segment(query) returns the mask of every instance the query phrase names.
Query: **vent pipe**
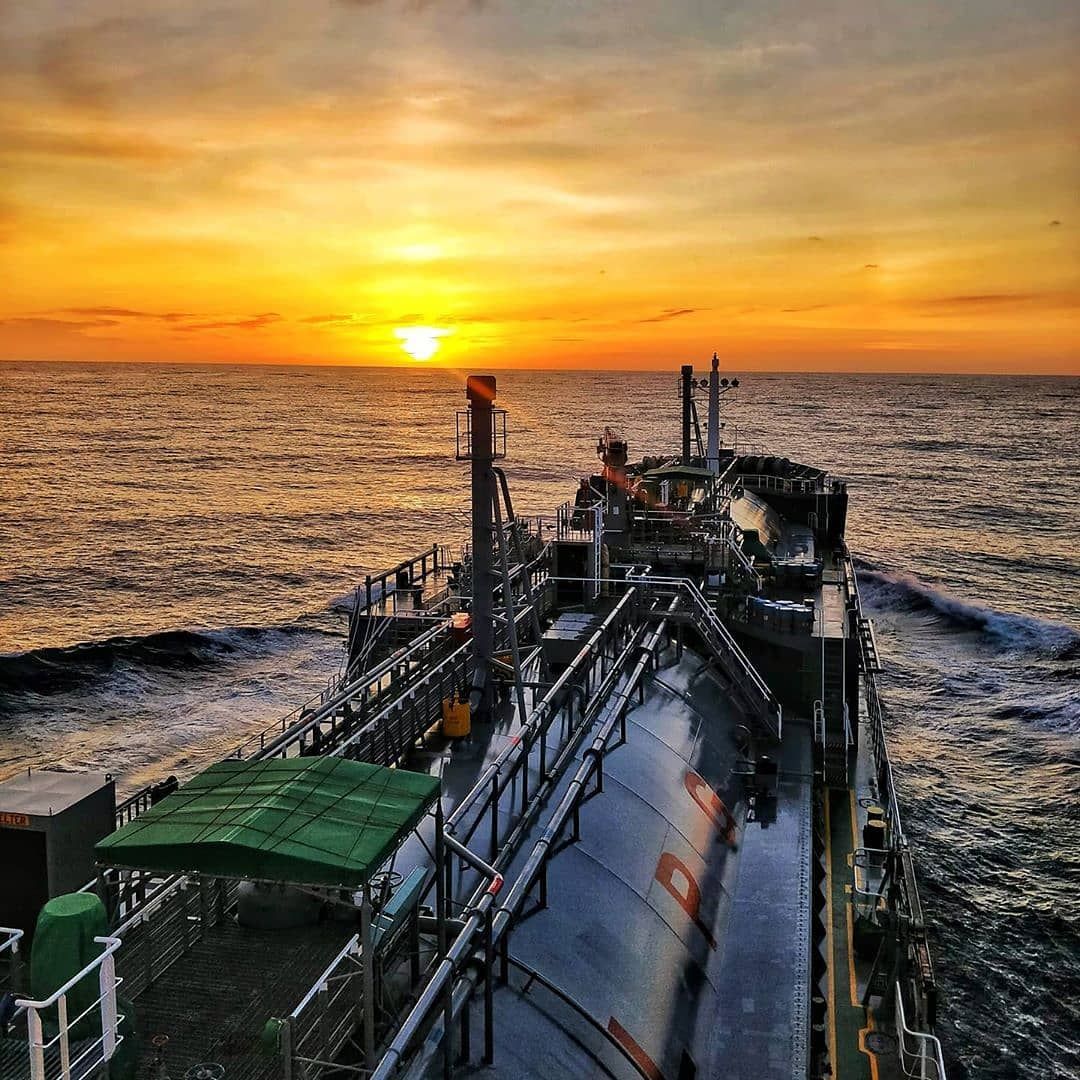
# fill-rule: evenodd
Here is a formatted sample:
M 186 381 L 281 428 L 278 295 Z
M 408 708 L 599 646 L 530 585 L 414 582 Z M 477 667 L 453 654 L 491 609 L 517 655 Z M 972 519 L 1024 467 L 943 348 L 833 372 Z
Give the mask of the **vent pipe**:
M 681 369 L 682 417 L 682 465 L 689 465 L 691 461 L 691 441 L 693 369 L 692 365 L 683 365 Z
M 494 475 L 492 468 L 494 446 L 493 429 L 493 409 L 496 392 L 496 380 L 494 376 L 468 376 L 466 390 L 469 408 L 472 514 L 472 604 L 471 609 L 474 663 L 474 673 L 470 705 L 473 716 L 485 720 L 491 708 L 490 670 L 494 636 L 493 602 L 494 580 L 492 569 L 493 545 L 493 509 Z
M 714 475 L 718 475 L 720 470 L 719 461 L 720 428 L 719 415 L 719 366 L 718 355 L 714 353 L 711 363 L 708 396 L 707 468 Z

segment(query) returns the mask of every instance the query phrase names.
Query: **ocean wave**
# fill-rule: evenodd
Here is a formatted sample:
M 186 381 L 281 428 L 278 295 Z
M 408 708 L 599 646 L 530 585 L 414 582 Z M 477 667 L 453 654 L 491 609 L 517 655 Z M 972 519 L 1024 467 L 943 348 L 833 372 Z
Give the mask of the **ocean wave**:
M 1074 734 L 1080 733 L 1080 704 L 1075 695 L 1070 693 L 1046 695 L 1040 698 L 1023 701 L 1013 701 L 999 706 L 991 712 L 996 718 L 1018 720 L 1035 724 L 1049 730 Z
M 245 626 L 198 630 L 185 629 L 162 631 L 133 637 L 120 636 L 63 647 L 44 647 L 13 654 L 0 654 L 0 693 L 48 694 L 69 689 L 121 669 L 137 667 L 147 669 L 183 670 L 222 662 L 240 655 L 256 655 L 280 648 L 298 635 L 322 632 L 314 628 L 297 624 L 285 624 L 276 626 Z
M 1002 650 L 1031 651 L 1043 653 L 1059 659 L 1073 658 L 1080 647 L 1080 635 L 1070 627 L 1018 613 L 1000 611 L 955 597 L 907 573 L 886 572 L 859 560 L 857 565 L 861 582 L 866 586 L 867 597 L 871 604 L 896 610 L 928 612 L 959 630 L 980 632 Z

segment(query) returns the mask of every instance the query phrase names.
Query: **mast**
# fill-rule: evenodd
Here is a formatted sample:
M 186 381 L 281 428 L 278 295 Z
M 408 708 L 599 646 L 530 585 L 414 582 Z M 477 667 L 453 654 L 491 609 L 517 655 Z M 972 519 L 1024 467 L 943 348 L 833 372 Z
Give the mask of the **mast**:
M 711 363 L 711 369 L 709 381 L 708 406 L 707 459 L 707 467 L 713 475 L 719 475 L 719 436 L 720 432 L 719 417 L 719 399 L 720 395 L 718 355 L 714 352 Z

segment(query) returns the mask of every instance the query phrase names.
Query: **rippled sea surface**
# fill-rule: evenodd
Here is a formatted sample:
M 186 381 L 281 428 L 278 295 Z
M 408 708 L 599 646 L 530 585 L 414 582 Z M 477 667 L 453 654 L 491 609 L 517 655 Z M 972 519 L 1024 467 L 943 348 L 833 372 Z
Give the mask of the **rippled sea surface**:
M 318 692 L 340 663 L 348 598 L 358 578 L 434 542 L 457 542 L 467 530 L 464 470 L 454 459 L 454 412 L 465 404 L 461 376 L 439 370 L 8 364 L 0 370 L 0 778 L 27 766 L 112 771 L 126 791 L 170 772 L 189 773 Z M 1039 1079 L 1080 1076 L 1080 511 L 1080 382 L 1067 379 L 749 375 L 727 412 L 727 439 L 831 469 L 851 481 L 850 536 L 889 671 L 884 684 L 907 829 L 917 848 L 944 999 L 941 1029 L 956 1076 Z M 593 465 L 596 438 L 607 424 L 628 436 L 632 454 L 676 449 L 679 419 L 674 373 L 499 373 L 499 404 L 508 410 L 510 478 L 518 511 L 549 514 Z

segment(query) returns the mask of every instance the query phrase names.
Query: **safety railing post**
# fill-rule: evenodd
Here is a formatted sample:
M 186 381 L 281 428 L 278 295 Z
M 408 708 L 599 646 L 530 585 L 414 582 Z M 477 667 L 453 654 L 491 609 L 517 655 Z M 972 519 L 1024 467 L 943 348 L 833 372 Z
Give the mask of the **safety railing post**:
M 113 953 L 108 953 L 104 958 L 99 969 L 100 1009 L 102 1028 L 102 1045 L 104 1061 L 108 1062 L 112 1058 L 116 1048 L 118 1017 L 117 1013 L 115 959 Z
M 375 1023 L 374 952 L 372 942 L 372 907 L 370 881 L 363 886 L 361 913 L 361 954 L 363 989 L 363 1031 L 365 1066 L 369 1071 L 375 1068 Z
M 484 940 L 485 971 L 484 978 L 484 1051 L 482 1061 L 484 1065 L 492 1065 L 494 1060 L 493 1005 L 494 956 L 492 941 L 492 911 L 489 906 L 485 911 Z
M 60 1057 L 61 1075 L 64 1080 L 70 1080 L 71 1072 L 70 1049 L 67 1003 L 66 994 L 61 994 L 57 1002 L 58 1034 Z
M 285 1019 L 280 1029 L 280 1050 L 282 1061 L 283 1080 L 293 1080 L 293 1045 L 294 1039 L 293 1020 L 291 1016 Z
M 45 1080 L 44 1045 L 42 1025 L 37 1009 L 29 1008 L 27 1014 L 29 1041 L 31 1080 Z

